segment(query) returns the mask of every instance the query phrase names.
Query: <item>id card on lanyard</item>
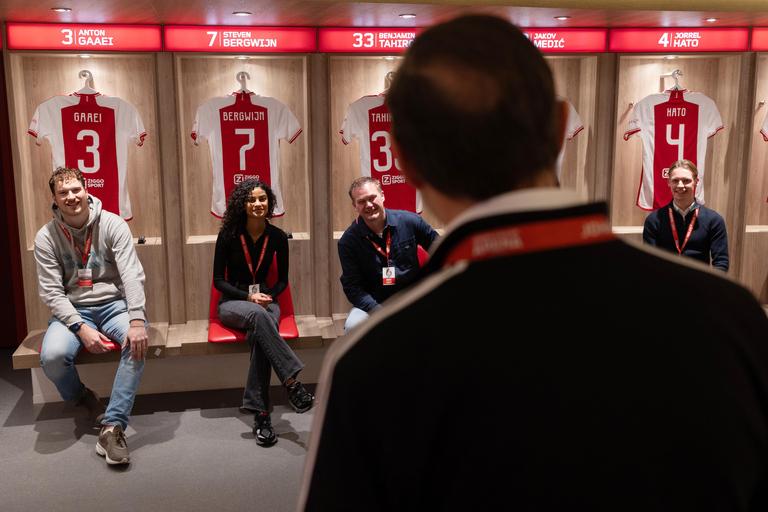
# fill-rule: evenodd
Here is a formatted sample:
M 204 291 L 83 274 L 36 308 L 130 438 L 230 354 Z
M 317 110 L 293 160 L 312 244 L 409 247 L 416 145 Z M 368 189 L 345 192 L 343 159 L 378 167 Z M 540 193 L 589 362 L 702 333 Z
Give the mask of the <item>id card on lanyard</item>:
M 249 294 L 255 294 L 260 293 L 260 285 L 255 282 L 255 276 L 259 269 L 263 261 L 267 245 L 269 240 L 269 236 L 265 236 L 260 256 L 255 269 L 253 267 L 246 241 L 245 236 L 241 234 L 240 238 L 244 254 L 250 271 L 253 277 L 253 283 L 249 287 Z
M 680 256 L 688 242 L 697 219 L 697 217 L 699 210 L 698 208 L 695 209 L 685 237 L 681 248 L 680 244 L 679 239 L 675 224 L 673 210 L 673 206 L 668 209 L 670 223 L 675 244 Z
M 90 253 L 90 249 L 92 240 L 93 228 L 90 229 L 85 245 L 84 251 L 81 251 L 76 242 L 74 242 L 71 236 L 66 229 L 60 224 L 58 224 L 68 239 L 74 246 L 75 248 L 81 254 L 83 268 L 78 268 L 77 272 L 78 278 L 78 286 L 81 288 L 90 288 L 93 286 L 92 275 L 92 269 L 86 267 L 87 265 Z
M 388 266 L 382 267 L 382 285 L 395 285 L 395 267 L 391 264 L 389 259 L 391 244 L 391 230 L 388 230 L 387 234 L 385 251 L 377 244 L 369 238 L 367 238 L 377 252 L 386 258 Z

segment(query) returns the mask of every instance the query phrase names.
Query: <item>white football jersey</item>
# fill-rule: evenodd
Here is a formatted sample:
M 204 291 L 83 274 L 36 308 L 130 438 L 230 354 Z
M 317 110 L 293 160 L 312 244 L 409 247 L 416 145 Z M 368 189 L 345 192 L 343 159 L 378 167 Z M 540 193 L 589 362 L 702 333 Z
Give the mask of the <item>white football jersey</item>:
M 54 170 L 61 166 L 79 169 L 83 174 L 88 192 L 101 199 L 104 210 L 112 212 L 127 220 L 132 218 L 131 206 L 127 185 L 127 165 L 129 142 L 142 146 L 146 133 L 136 107 L 121 99 L 98 94 L 74 94 L 67 96 L 56 96 L 38 105 L 27 132 L 35 137 L 37 145 L 42 145 L 43 139 L 48 139 L 52 149 L 52 166 Z
M 200 137 L 208 141 L 213 172 L 213 185 L 211 213 L 221 218 L 226 210 L 227 197 L 239 182 L 250 179 L 261 180 L 272 188 L 276 198 L 274 216 L 282 216 L 284 212 L 279 176 L 280 166 L 279 139 L 286 139 L 290 144 L 298 137 L 302 130 L 297 119 L 288 107 L 273 98 L 252 93 L 234 93 L 230 95 L 212 98 L 198 108 L 191 135 L 197 145 Z
M 650 95 L 638 102 L 631 113 L 632 117 L 624 133 L 624 139 L 628 140 L 632 135 L 639 134 L 642 142 L 643 152 L 642 178 L 637 201 L 638 206 L 646 210 L 655 210 L 669 204 L 673 198 L 668 185 L 669 166 L 679 159 L 688 159 L 698 167 L 700 181 L 695 193 L 696 200 L 701 204 L 705 203 L 703 183 L 707 140 L 723 128 L 721 117 L 713 100 L 702 94 L 683 90 L 668 91 Z
M 566 142 L 571 140 L 584 129 L 584 127 L 581 119 L 572 103 L 563 97 L 556 95 L 556 98 L 560 101 L 566 103 L 568 107 L 568 116 L 565 129 L 565 139 L 558 155 L 556 163 L 556 173 L 558 181 L 560 181 L 562 169 L 562 164 L 565 151 Z
M 399 163 L 392 153 L 390 127 L 390 115 L 385 103 L 384 93 L 361 98 L 350 105 L 340 131 L 344 145 L 349 144 L 354 137 L 359 140 L 359 156 L 362 176 L 374 177 L 381 182 L 387 208 L 405 210 L 421 214 L 422 210 L 421 194 L 407 184 L 399 169 Z

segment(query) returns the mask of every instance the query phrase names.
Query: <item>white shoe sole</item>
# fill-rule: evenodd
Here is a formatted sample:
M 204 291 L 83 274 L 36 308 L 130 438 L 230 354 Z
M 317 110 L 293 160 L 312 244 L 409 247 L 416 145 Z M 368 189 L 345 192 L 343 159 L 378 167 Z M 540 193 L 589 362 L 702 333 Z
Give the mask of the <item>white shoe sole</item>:
M 107 454 L 106 450 L 97 442 L 96 451 L 100 456 L 104 456 L 108 464 L 113 465 L 122 464 L 126 464 L 130 462 L 130 457 L 125 457 L 120 460 L 114 460 L 110 458 Z

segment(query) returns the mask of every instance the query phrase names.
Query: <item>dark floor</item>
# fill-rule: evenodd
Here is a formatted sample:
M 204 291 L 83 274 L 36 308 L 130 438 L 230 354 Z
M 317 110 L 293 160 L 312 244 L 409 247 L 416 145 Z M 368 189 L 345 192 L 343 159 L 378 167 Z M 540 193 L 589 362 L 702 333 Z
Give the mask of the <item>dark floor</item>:
M 126 436 L 133 462 L 127 466 L 110 466 L 94 451 L 98 430 L 87 425 L 70 405 L 64 402 L 33 405 L 30 370 L 13 371 L 11 358 L 14 349 L 0 349 L 0 508 L 3 512 L 44 510 L 55 511 L 214 511 L 244 510 L 278 512 L 295 510 L 302 469 L 313 411 L 298 416 L 291 408 L 282 388 L 272 388 L 273 411 L 272 419 L 280 440 L 272 447 L 261 447 L 256 444 L 251 431 L 252 416 L 239 411 L 243 389 L 147 395 L 138 395 Z M 306 386 L 313 393 L 315 386 Z

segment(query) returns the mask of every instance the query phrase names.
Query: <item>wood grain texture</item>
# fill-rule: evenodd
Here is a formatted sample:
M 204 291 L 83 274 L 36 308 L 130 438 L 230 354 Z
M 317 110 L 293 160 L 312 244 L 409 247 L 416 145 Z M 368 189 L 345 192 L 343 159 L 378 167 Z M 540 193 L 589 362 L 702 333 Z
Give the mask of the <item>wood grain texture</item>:
M 743 251 L 745 255 L 742 265 L 740 279 L 741 283 L 746 287 L 754 294 L 758 301 L 764 304 L 768 303 L 768 257 L 768 227 L 764 226 L 756 227 L 747 230 L 743 238 Z
M 761 128 L 768 117 L 768 54 L 762 53 L 757 55 L 757 73 L 755 87 L 755 103 L 751 106 L 752 120 L 751 130 L 752 148 L 750 159 L 746 201 L 746 225 L 768 225 L 768 204 L 766 200 L 768 196 L 768 156 L 768 144 L 760 133 Z M 759 101 L 766 101 L 766 105 L 760 106 Z
M 308 124 L 307 111 L 306 55 L 296 55 L 274 57 L 252 56 L 247 60 L 238 60 L 231 56 L 214 56 L 194 54 L 176 54 L 176 82 L 179 105 L 179 142 L 181 149 L 183 174 L 182 181 L 182 206 L 186 236 L 208 235 L 218 233 L 220 221 L 210 213 L 212 190 L 212 165 L 207 141 L 201 140 L 196 147 L 190 135 L 198 107 L 211 98 L 228 95 L 241 87 L 234 77 L 241 71 L 249 73 L 251 80 L 247 82 L 247 88 L 257 94 L 272 97 L 284 104 L 293 112 L 305 132 Z M 303 132 L 291 145 L 284 140 L 280 144 L 281 159 L 280 180 L 285 213 L 281 220 L 281 229 L 298 232 L 309 232 L 308 137 Z

